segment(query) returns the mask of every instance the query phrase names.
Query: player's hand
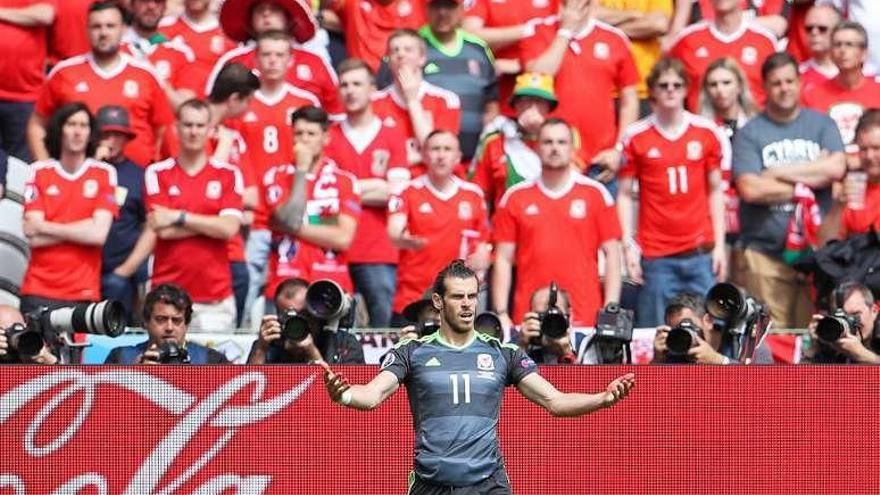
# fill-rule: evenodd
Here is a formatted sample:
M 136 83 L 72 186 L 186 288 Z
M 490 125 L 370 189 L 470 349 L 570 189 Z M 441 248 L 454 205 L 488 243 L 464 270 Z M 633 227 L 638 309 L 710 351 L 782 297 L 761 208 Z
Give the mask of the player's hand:
M 138 364 L 151 365 L 156 365 L 161 364 L 159 360 L 160 358 L 158 345 L 154 343 L 151 343 L 137 361 Z
M 603 402 L 603 407 L 611 407 L 627 396 L 635 384 L 635 375 L 632 373 L 628 373 L 610 382 L 606 389 L 605 396 Z
M 346 377 L 340 374 L 335 373 L 326 362 L 321 361 L 319 364 L 324 370 L 324 380 L 329 396 L 333 402 L 341 404 L 343 393 L 351 388 L 351 385 Z
M 653 342 L 654 354 L 654 362 L 660 363 L 665 362 L 668 350 L 667 343 L 667 337 L 671 327 L 664 325 L 656 328 Z
M 159 205 L 155 205 L 148 215 L 147 219 L 149 227 L 157 231 L 174 225 L 180 216 L 180 210 L 175 210 Z
M 698 336 L 695 336 L 695 344 L 688 351 L 688 357 L 694 362 L 698 364 L 710 364 L 719 365 L 724 363 L 724 356 L 716 351 L 703 339 Z

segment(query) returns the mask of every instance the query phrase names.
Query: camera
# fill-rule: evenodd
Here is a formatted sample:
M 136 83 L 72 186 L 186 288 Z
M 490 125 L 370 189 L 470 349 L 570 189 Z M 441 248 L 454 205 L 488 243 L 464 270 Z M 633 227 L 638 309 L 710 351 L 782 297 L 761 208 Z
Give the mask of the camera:
M 706 310 L 715 319 L 728 323 L 728 326 L 753 320 L 764 311 L 763 305 L 740 288 L 730 283 L 720 283 L 711 287 L 706 297 Z
M 158 352 L 159 354 L 158 361 L 163 364 L 189 364 L 190 360 L 187 349 L 172 341 L 164 341 L 160 346 Z
M 627 343 L 631 342 L 633 333 L 633 311 L 621 308 L 619 304 L 611 302 L 598 312 L 596 327 L 596 338 L 617 341 L 623 343 Z
M 703 338 L 702 330 L 689 319 L 685 318 L 668 332 L 666 341 L 667 347 L 667 362 L 688 362 L 688 350 L 696 344 L 698 338 Z
M 538 313 L 538 319 L 540 322 L 540 327 L 541 333 L 549 338 L 556 339 L 563 337 L 567 334 L 569 326 L 568 316 L 558 307 L 558 286 L 554 280 L 550 285 L 548 300 L 548 310 Z
M 321 321 L 323 330 L 335 331 L 340 328 L 349 329 L 354 325 L 355 311 L 355 306 L 354 302 L 337 283 L 327 279 L 323 279 L 310 284 L 306 292 L 306 308 L 309 315 Z
M 51 330 L 55 332 L 78 332 L 116 337 L 123 333 L 126 327 L 126 318 L 124 306 L 121 302 L 114 300 L 106 300 L 98 302 L 74 304 L 50 310 L 44 307 L 26 315 L 29 322 L 33 322 L 43 333 Z
M 310 331 L 309 322 L 305 315 L 301 315 L 295 309 L 291 309 L 280 314 L 278 318 L 282 330 L 281 334 L 283 339 L 292 342 L 301 342 L 309 335 Z
M 20 323 L 15 323 L 4 330 L 6 335 L 9 346 L 16 351 L 19 355 L 31 357 L 39 354 L 45 344 L 45 342 L 38 328 L 33 328 L 33 326 Z
M 816 333 L 820 340 L 826 343 L 832 343 L 846 334 L 857 335 L 862 326 L 861 319 L 857 313 L 851 314 L 846 313 L 843 309 L 837 309 L 831 315 L 823 317 L 818 323 L 816 329 Z
M 437 321 L 433 320 L 427 320 L 416 323 L 416 329 L 420 337 L 432 334 L 439 330 L 440 325 Z

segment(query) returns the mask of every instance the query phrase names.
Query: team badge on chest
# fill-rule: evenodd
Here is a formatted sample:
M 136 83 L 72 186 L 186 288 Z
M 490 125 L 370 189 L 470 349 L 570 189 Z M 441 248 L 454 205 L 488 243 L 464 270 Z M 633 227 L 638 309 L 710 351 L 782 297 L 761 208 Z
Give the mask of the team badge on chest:
M 211 37 L 210 50 L 216 54 L 220 54 L 224 52 L 225 45 L 223 37 L 220 35 L 215 35 Z
M 741 60 L 744 64 L 749 65 L 754 65 L 757 61 L 758 56 L 757 51 L 754 47 L 748 46 L 743 48 L 741 55 Z
M 97 181 L 93 179 L 89 179 L 84 182 L 83 187 L 83 196 L 87 198 L 96 198 L 98 191 L 98 185 Z
M 593 50 L 593 54 L 595 58 L 602 60 L 608 59 L 610 54 L 610 49 L 607 43 L 599 42 L 594 45 Z
M 458 206 L 458 218 L 461 220 L 470 220 L 473 216 L 473 212 L 470 202 L 462 201 Z
M 493 359 L 491 355 L 486 353 L 482 353 L 477 355 L 477 366 L 478 370 L 483 371 L 493 371 L 495 368 Z
M 123 95 L 128 98 L 137 98 L 139 95 L 139 86 L 137 81 L 131 80 L 126 80 L 123 85 Z
M 206 190 L 205 194 L 208 199 L 219 199 L 222 194 L 222 187 L 220 182 L 215 180 L 207 182 Z
M 686 151 L 686 155 L 688 160 L 700 160 L 703 155 L 702 144 L 698 141 L 691 141 L 687 143 Z
M 582 199 L 576 199 L 571 201 L 569 214 L 571 218 L 582 219 L 586 217 L 587 211 L 586 202 Z

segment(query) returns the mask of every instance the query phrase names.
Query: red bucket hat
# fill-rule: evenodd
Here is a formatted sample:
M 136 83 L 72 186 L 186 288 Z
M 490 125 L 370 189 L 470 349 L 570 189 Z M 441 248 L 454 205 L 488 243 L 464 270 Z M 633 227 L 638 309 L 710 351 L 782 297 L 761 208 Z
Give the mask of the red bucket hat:
M 289 20 L 289 32 L 296 41 L 302 43 L 311 39 L 315 34 L 317 27 L 315 20 L 308 5 L 301 0 L 227 0 L 222 4 L 219 16 L 219 21 L 226 35 L 236 41 L 244 42 L 251 38 L 250 28 L 251 24 L 251 13 L 254 6 L 260 3 L 267 1 L 282 8 L 287 12 Z

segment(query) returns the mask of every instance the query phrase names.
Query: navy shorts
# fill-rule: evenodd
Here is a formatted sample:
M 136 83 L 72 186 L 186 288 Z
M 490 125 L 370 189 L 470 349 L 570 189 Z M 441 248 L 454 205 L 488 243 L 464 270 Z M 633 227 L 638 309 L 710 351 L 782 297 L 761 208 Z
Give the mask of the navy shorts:
M 409 480 L 409 487 L 407 495 L 513 495 L 506 472 L 503 468 L 499 468 L 489 477 L 473 485 L 465 486 L 459 486 L 441 485 L 430 483 L 421 479 L 413 472 L 410 473 Z

